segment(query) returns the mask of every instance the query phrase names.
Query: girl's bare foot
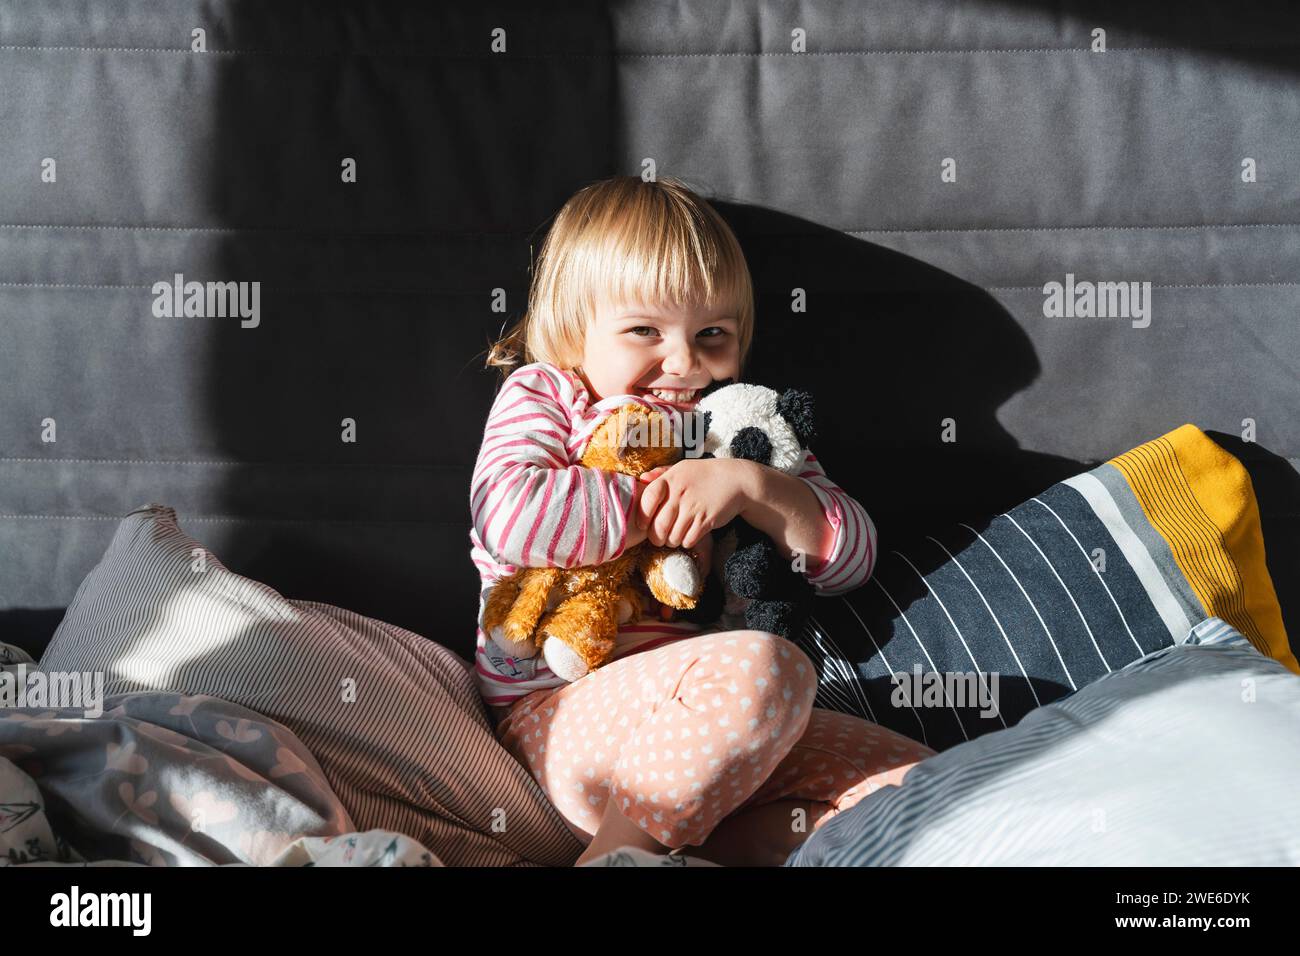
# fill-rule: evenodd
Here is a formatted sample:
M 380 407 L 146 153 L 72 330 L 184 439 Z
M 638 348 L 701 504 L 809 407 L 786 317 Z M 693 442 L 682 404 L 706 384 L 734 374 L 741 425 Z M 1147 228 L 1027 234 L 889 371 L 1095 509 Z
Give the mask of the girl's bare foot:
M 658 842 L 624 815 L 618 808 L 616 799 L 612 797 L 608 800 L 602 820 L 588 846 L 575 862 L 575 866 L 581 865 L 606 853 L 624 846 L 633 846 L 657 855 L 667 855 L 669 848 Z
M 808 838 L 818 820 L 831 810 L 825 802 L 789 798 L 744 809 L 722 820 L 701 846 L 685 848 L 686 854 L 725 866 L 782 866 L 794 850 Z M 804 810 L 803 814 L 796 817 L 795 810 Z

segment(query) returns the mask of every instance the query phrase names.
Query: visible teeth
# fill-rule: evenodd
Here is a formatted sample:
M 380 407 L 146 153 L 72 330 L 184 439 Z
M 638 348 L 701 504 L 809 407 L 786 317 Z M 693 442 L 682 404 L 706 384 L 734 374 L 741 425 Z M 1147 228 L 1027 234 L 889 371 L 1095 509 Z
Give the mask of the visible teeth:
M 650 389 L 650 393 L 668 402 L 683 403 L 690 401 L 696 393 L 696 390 L 682 391 L 662 389 Z

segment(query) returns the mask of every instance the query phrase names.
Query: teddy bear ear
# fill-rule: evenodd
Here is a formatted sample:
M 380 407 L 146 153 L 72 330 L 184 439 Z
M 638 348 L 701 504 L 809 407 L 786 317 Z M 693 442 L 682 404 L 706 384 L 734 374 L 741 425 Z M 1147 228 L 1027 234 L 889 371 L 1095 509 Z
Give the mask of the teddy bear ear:
M 629 406 L 623 406 L 617 411 L 616 438 L 614 443 L 615 457 L 618 461 L 623 461 L 627 456 L 630 447 L 629 432 L 633 425 L 632 410 Z
M 788 423 L 804 448 L 809 448 L 816 436 L 814 415 L 815 402 L 811 392 L 793 388 L 781 393 L 776 403 L 776 410 Z

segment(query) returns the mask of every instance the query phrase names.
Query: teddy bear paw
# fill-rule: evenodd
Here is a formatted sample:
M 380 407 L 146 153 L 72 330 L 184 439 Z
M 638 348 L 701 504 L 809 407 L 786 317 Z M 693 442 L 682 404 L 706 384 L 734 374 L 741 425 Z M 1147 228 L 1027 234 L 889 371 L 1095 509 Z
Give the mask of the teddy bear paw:
M 492 627 L 489 635 L 492 641 L 507 655 L 519 659 L 526 659 L 534 657 L 536 653 L 535 644 L 531 641 L 517 642 L 506 637 L 504 626 Z
M 572 648 L 556 637 L 547 636 L 543 643 L 542 652 L 548 666 L 554 674 L 569 682 L 574 682 L 589 673 L 585 662 Z
M 679 551 L 665 557 L 660 567 L 663 582 L 674 591 L 689 598 L 698 598 L 703 590 L 704 580 L 694 559 L 684 552 Z

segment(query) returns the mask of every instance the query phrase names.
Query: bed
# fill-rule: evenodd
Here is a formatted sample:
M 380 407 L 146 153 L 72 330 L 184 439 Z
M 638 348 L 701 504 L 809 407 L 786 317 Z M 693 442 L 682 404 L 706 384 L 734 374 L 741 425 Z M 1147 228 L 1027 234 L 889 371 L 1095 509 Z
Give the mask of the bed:
M 1282 622 L 1294 634 L 1300 621 L 1300 421 L 1294 414 L 1300 367 L 1300 74 L 1294 6 L 1181 5 L 853 2 L 719 4 L 703 1 L 571 4 L 555 11 L 517 2 L 439 6 L 122 0 L 109 20 L 91 15 L 92 0 L 31 5 L 0 0 L 0 204 L 0 639 L 38 659 L 128 517 L 147 505 L 174 509 L 182 527 L 231 570 L 294 600 L 326 604 L 413 634 L 468 662 L 479 578 L 468 558 L 467 486 L 495 380 L 482 367 L 482 349 L 524 309 L 530 259 L 558 205 L 582 183 L 620 172 L 678 176 L 711 199 L 738 232 L 755 278 L 760 327 L 750 372 L 754 381 L 814 389 L 822 408 L 862 408 L 860 419 L 824 430 L 816 452 L 830 475 L 869 507 L 884 542 L 1003 508 L 1191 421 L 1249 470 Z M 1118 315 L 1052 307 L 1049 284 L 1137 283 Z M 552 865 L 573 848 L 551 834 L 537 847 L 510 847 L 493 861 Z M 807 314 L 790 312 L 794 289 L 804 289 Z M 187 316 L 187 282 L 205 293 Z

